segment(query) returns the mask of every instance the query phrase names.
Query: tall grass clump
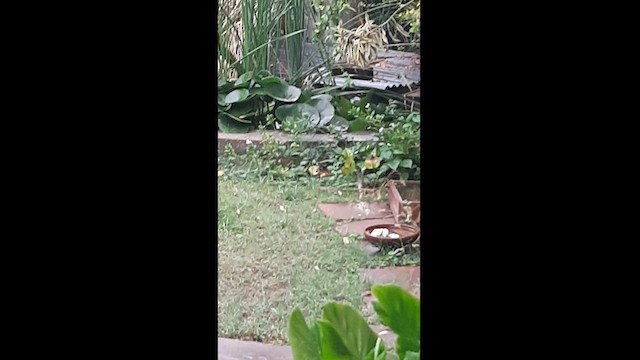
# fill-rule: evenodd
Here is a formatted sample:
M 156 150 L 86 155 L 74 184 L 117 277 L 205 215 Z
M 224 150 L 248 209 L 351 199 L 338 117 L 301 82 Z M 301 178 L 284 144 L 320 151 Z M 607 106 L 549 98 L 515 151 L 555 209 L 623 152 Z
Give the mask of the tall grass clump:
M 271 71 L 276 62 L 281 40 L 285 42 L 289 66 L 289 75 L 298 77 L 301 72 L 304 25 L 304 12 L 303 8 L 304 0 L 275 0 L 271 1 L 257 0 L 221 0 L 219 4 L 218 21 L 218 76 L 223 79 L 236 77 L 240 74 L 250 70 L 256 73 L 264 70 Z M 284 35 L 280 27 L 284 25 Z

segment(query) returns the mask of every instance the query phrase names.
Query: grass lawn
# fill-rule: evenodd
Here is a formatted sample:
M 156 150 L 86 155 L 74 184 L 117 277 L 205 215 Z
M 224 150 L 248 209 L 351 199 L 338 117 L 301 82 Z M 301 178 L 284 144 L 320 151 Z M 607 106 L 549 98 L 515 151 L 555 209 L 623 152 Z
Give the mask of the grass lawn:
M 310 185 L 296 186 L 289 184 L 264 184 L 257 181 L 223 179 L 218 180 L 218 335 L 222 337 L 247 339 L 265 342 L 286 343 L 288 317 L 297 305 L 306 316 L 320 317 L 322 305 L 328 302 L 340 300 L 360 309 L 361 293 L 367 288 L 359 273 L 359 268 L 367 258 L 355 244 L 344 245 L 341 237 L 334 229 L 335 223 L 317 210 L 317 204 L 322 201 L 336 201 L 335 195 L 319 190 L 318 186 Z M 354 200 L 355 194 L 350 198 L 343 193 L 342 201 Z
M 223 337 L 274 343 L 286 343 L 288 318 L 295 307 L 299 307 L 307 318 L 320 318 L 323 304 L 337 300 L 362 310 L 361 293 L 369 288 L 360 275 L 359 268 L 383 265 L 388 260 L 385 256 L 367 257 L 360 248 L 356 240 L 345 244 L 341 235 L 334 229 L 335 223 L 316 208 L 319 202 L 358 201 L 355 191 L 321 190 L 317 183 L 306 184 L 263 182 L 256 180 L 240 180 L 223 176 L 218 180 L 218 336 Z

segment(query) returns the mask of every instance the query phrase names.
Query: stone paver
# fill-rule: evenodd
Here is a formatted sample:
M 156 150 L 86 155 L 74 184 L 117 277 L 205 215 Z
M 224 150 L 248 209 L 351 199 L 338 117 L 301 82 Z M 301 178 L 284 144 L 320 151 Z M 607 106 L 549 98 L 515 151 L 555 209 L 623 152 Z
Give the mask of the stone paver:
M 383 285 L 392 283 L 398 285 L 411 293 L 420 299 L 420 266 L 400 266 L 398 267 L 387 267 L 376 269 L 361 269 L 362 275 L 373 284 Z M 363 300 L 365 312 L 372 313 L 374 312 L 372 303 L 375 298 L 370 291 L 363 294 Z M 388 345 L 394 344 L 397 337 L 392 333 L 388 333 L 380 336 Z M 389 330 L 383 326 L 371 326 L 378 333 L 383 330 Z
M 413 293 L 418 297 L 420 296 L 419 288 L 420 280 L 420 266 L 398 266 L 396 267 L 388 267 L 373 269 L 362 269 L 361 271 L 364 277 L 373 284 L 388 284 L 393 283 Z
M 286 346 L 266 344 L 256 342 L 244 341 L 234 339 L 218 338 L 218 359 L 223 360 L 293 360 L 293 357 L 290 346 Z
M 293 357 L 290 346 L 274 345 L 248 341 L 244 341 L 232 339 L 218 338 L 218 360 L 293 360 Z M 388 348 L 395 347 L 395 343 L 397 339 L 397 335 L 392 332 L 386 327 L 382 325 L 372 325 L 371 328 L 384 341 Z

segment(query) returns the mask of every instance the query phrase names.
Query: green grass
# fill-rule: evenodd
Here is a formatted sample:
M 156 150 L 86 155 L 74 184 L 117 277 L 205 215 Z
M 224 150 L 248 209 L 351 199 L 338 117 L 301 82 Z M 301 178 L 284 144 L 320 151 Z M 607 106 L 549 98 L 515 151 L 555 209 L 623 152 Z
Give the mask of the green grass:
M 300 185 L 293 182 L 271 182 L 224 177 L 218 178 L 218 336 L 222 337 L 273 343 L 287 343 L 287 330 L 288 318 L 295 307 L 299 307 L 307 318 L 320 318 L 323 304 L 336 301 L 348 304 L 357 309 L 363 309 L 361 294 L 370 287 L 362 278 L 359 268 L 401 264 L 417 259 L 415 255 L 390 257 L 384 254 L 372 257 L 366 256 L 357 241 L 343 242 L 343 238 L 335 229 L 335 222 L 323 214 L 316 206 L 321 202 L 358 201 L 357 191 L 321 188 L 317 182 Z
M 341 237 L 334 229 L 335 223 L 316 209 L 319 202 L 332 196 L 311 185 L 295 187 L 289 184 L 266 184 L 255 181 L 233 181 L 223 177 L 218 184 L 218 302 L 218 335 L 222 337 L 248 339 L 257 341 L 285 343 L 288 317 L 296 306 L 300 307 L 305 316 L 319 317 L 321 308 L 325 303 L 338 300 L 343 301 L 357 308 L 361 306 L 361 294 L 367 287 L 360 276 L 359 267 L 367 258 L 357 246 L 344 245 Z

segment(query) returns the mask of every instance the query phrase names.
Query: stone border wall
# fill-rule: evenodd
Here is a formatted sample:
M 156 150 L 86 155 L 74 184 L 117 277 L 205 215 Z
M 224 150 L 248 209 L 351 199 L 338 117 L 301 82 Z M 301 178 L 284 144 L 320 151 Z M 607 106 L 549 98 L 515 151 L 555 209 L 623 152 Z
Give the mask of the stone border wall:
M 261 136 L 260 131 L 256 130 L 248 133 L 239 134 L 218 132 L 218 155 L 223 154 L 226 145 L 230 144 L 238 154 L 245 153 L 249 144 L 254 144 L 259 147 L 261 143 Z M 335 139 L 330 135 L 326 134 L 301 135 L 302 147 L 311 146 L 315 146 L 326 143 L 337 143 Z M 374 132 L 359 132 L 345 135 L 345 139 L 348 143 L 372 141 L 378 140 Z M 291 135 L 278 131 L 265 131 L 283 144 L 285 144 L 291 141 Z

